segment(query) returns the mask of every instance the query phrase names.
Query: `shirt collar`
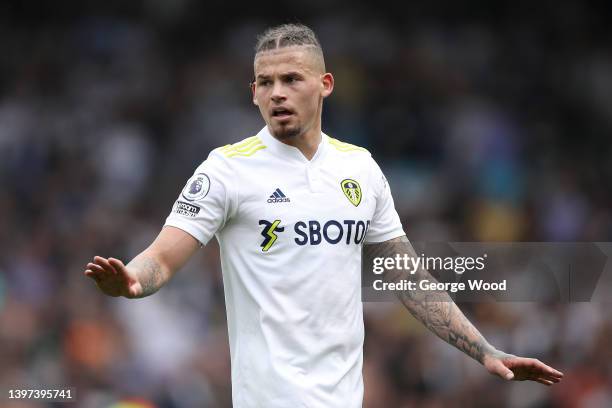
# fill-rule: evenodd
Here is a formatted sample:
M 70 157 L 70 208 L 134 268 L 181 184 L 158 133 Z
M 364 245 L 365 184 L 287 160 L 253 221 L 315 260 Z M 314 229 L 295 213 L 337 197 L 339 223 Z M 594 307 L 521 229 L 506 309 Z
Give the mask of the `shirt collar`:
M 269 131 L 268 127 L 266 126 L 257 134 L 262 140 L 264 145 L 272 152 L 290 160 L 295 160 L 307 164 L 312 164 L 321 160 L 327 148 L 329 137 L 321 131 L 321 141 L 314 156 L 311 160 L 307 159 L 298 148 L 284 143 L 275 138 Z

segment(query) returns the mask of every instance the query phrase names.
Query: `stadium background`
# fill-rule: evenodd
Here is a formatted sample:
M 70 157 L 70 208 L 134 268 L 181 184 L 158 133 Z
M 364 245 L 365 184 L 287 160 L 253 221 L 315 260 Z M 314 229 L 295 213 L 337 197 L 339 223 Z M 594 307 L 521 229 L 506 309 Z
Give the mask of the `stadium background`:
M 225 407 L 230 405 L 229 359 L 222 285 L 216 243 L 204 249 L 168 286 L 151 298 L 137 301 L 104 297 L 81 273 L 86 262 L 95 254 L 130 259 L 155 236 L 185 180 L 211 149 L 253 135 L 263 124 L 247 90 L 252 74 L 252 49 L 256 35 L 268 25 L 297 20 L 313 26 L 323 45 L 329 70 L 335 73 L 336 90 L 325 106 L 324 130 L 337 138 L 368 147 L 386 172 L 408 237 L 423 241 L 612 241 L 611 191 L 612 67 L 611 31 L 602 11 L 583 2 L 496 3 L 476 2 L 469 7 L 439 0 L 396 6 L 356 5 L 349 2 L 268 3 L 245 8 L 235 4 L 206 4 L 192 0 L 104 1 L 2 2 L 0 14 L 0 386 L 59 385 L 77 387 L 79 407 L 108 406 L 136 395 L 160 407 Z M 567 373 L 562 385 L 550 388 L 528 383 L 504 383 L 421 327 L 399 305 L 366 304 L 365 407 L 612 407 L 612 321 L 607 304 L 469 303 L 462 308 L 494 345 L 509 352 L 536 357 Z

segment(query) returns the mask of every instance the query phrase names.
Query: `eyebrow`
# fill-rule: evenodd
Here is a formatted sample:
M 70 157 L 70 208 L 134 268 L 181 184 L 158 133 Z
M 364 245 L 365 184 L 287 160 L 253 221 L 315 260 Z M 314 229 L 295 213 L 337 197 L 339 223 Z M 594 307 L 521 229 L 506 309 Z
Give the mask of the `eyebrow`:
M 305 75 L 300 72 L 296 71 L 292 71 L 285 73 L 281 75 L 282 77 L 293 76 L 303 76 Z
M 299 72 L 300 71 L 291 71 L 284 73 L 280 74 L 280 77 L 295 76 L 304 76 L 304 74 Z M 272 76 L 263 74 L 258 74 L 255 79 L 268 79 Z

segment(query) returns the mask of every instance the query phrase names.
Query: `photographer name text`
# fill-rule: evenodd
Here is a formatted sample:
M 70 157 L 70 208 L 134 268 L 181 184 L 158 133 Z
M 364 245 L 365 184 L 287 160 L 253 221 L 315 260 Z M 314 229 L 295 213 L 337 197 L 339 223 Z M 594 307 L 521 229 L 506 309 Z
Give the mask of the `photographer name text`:
M 373 283 L 374 290 L 381 291 L 412 291 L 416 290 L 427 291 L 445 291 L 455 293 L 468 289 L 472 291 L 505 291 L 507 288 L 507 280 L 503 280 L 498 282 L 488 282 L 481 279 L 467 280 L 467 282 L 435 282 L 424 279 L 417 282 L 408 280 L 402 280 L 395 282 L 386 282 L 382 280 L 375 280 Z

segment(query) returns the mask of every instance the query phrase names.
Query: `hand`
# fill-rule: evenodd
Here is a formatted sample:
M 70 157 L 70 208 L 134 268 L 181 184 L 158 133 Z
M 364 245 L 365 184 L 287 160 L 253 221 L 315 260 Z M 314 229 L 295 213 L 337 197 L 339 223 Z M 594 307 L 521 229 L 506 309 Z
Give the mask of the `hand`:
M 101 291 L 106 294 L 113 297 L 122 296 L 129 298 L 141 297 L 143 289 L 135 274 L 128 269 L 120 260 L 113 258 L 104 258 L 99 256 L 95 256 L 92 263 L 88 263 L 84 274 L 94 280 Z
M 543 363 L 536 359 L 519 357 L 496 350 L 484 357 L 483 364 L 488 371 L 492 374 L 508 380 L 522 381 L 527 380 L 535 381 L 548 386 L 558 383 L 563 378 L 563 373 Z

